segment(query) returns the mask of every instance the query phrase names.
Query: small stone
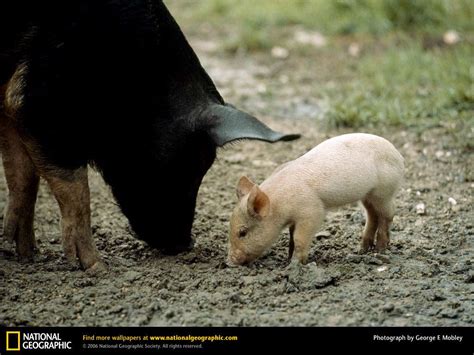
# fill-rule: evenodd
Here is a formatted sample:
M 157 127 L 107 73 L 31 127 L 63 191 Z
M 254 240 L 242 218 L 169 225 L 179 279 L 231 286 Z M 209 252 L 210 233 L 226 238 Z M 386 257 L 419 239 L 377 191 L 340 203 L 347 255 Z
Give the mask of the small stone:
M 443 151 L 439 150 L 440 151 L 436 151 L 435 154 L 436 158 L 438 158 L 438 159 L 442 157 L 443 157 L 444 153 Z
M 376 268 L 377 272 L 382 272 L 387 270 L 389 268 L 386 266 L 382 266 L 380 267 L 378 267 L 377 270 Z
M 426 207 L 424 203 L 420 203 L 416 205 L 416 213 L 419 215 L 425 215 L 426 213 Z
M 272 167 L 277 165 L 277 164 L 271 161 L 259 160 L 253 160 L 252 163 L 254 166 L 259 167 Z
M 274 58 L 281 59 L 285 59 L 289 56 L 289 52 L 286 48 L 277 46 L 271 49 L 271 54 Z
M 454 206 L 457 205 L 457 202 L 454 198 L 450 197 L 449 196 L 448 201 L 450 204 L 450 205 Z
M 286 285 L 286 287 L 285 292 L 288 293 L 292 293 L 298 291 L 298 290 L 293 283 L 289 282 Z
M 318 233 L 317 233 L 315 237 L 316 237 L 317 240 L 326 239 L 330 237 L 331 235 L 332 234 L 328 231 L 322 231 Z
M 459 42 L 460 41 L 460 37 L 458 32 L 453 30 L 449 30 L 443 34 L 443 41 L 444 43 L 449 45 L 453 45 Z
M 351 43 L 349 46 L 348 51 L 349 55 L 353 57 L 358 57 L 360 54 L 360 45 L 356 43 Z
M 393 311 L 395 307 L 394 306 L 393 304 L 389 303 L 385 305 L 382 308 L 383 311 L 389 313 Z
M 304 31 L 300 30 L 295 33 L 295 40 L 300 43 L 303 44 L 308 44 L 313 46 L 317 48 L 324 47 L 327 43 L 326 37 L 320 33 L 318 32 L 314 32 Z

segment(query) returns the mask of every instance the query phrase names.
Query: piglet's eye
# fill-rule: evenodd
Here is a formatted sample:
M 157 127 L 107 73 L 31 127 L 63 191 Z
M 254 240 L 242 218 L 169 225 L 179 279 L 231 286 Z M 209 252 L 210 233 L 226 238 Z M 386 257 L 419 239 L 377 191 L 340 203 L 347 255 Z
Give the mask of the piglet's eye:
M 241 228 L 239 231 L 239 238 L 244 238 L 247 234 L 248 231 L 247 228 Z

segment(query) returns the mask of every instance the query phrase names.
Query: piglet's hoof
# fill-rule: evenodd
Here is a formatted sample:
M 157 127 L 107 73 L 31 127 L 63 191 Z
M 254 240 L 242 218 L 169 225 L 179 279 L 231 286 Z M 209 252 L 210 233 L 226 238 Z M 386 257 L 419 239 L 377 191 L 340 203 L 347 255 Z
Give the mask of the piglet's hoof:
M 292 259 L 286 269 L 287 274 L 290 279 L 295 279 L 297 278 L 304 273 L 305 265 L 296 259 Z

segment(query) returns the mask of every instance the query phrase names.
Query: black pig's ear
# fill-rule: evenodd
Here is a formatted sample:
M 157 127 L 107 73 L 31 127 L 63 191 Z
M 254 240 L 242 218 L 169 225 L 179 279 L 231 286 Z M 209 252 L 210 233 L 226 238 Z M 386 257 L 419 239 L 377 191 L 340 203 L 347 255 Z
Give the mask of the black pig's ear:
M 210 121 L 209 134 L 217 146 L 221 147 L 233 141 L 243 139 L 254 139 L 273 143 L 279 141 L 291 141 L 299 138 L 300 134 L 285 134 L 274 131 L 254 117 L 229 105 L 223 105 L 213 104 L 207 108 L 203 114 L 207 116 L 206 118 Z

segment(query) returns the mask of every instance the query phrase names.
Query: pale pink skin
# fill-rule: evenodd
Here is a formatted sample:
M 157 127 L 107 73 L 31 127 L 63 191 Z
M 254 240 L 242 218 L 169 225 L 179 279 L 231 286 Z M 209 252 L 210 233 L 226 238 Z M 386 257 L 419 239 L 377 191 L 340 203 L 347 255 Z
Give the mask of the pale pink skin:
M 234 265 L 241 265 L 255 260 L 270 248 L 285 227 L 290 227 L 292 241 L 290 245 L 290 256 L 302 263 L 306 264 L 312 239 L 323 223 L 327 210 L 339 207 L 354 202 L 361 201 L 366 211 L 366 223 L 362 238 L 362 250 L 367 251 L 372 248 L 378 251 L 384 250 L 389 242 L 389 227 L 394 215 L 393 200 L 403 180 L 404 168 L 404 159 L 391 143 L 385 139 L 374 135 L 359 133 L 338 136 L 323 142 L 302 156 L 277 168 L 274 173 L 259 186 L 244 177 L 240 179 L 237 189 L 239 201 L 233 212 L 230 223 L 230 234 L 228 262 Z

